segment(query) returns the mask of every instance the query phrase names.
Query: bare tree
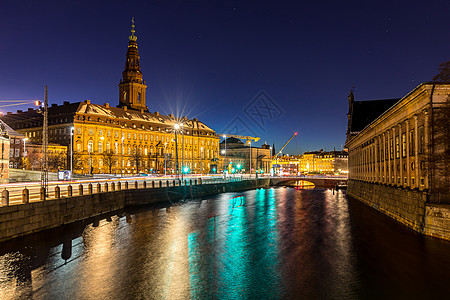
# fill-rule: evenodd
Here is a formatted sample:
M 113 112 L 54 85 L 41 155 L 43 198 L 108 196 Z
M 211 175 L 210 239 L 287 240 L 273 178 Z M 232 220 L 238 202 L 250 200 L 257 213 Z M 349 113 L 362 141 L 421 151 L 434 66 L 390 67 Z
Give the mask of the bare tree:
M 448 61 L 440 64 L 438 68 L 440 72 L 440 73 L 433 77 L 433 81 L 440 82 L 450 82 L 450 61 Z
M 107 166 L 109 170 L 109 174 L 113 173 L 112 172 L 112 168 L 116 163 L 116 156 L 114 152 L 110 150 L 106 151 L 105 150 L 102 154 L 103 161 L 105 166 Z
M 54 171 L 56 171 L 60 169 L 66 169 L 67 162 L 67 158 L 65 153 L 59 152 L 55 152 L 53 153 L 49 153 L 48 158 L 49 168 Z
M 135 147 L 134 147 L 132 152 L 131 159 L 134 165 L 135 167 L 136 165 L 136 172 L 138 173 L 141 167 L 143 157 L 141 153 L 139 153 L 138 149 Z
M 433 109 L 432 124 L 432 129 L 431 152 L 429 156 L 429 160 L 430 164 L 429 168 L 432 173 L 432 182 L 431 191 L 432 197 L 431 201 L 436 202 L 441 202 L 450 203 L 450 154 L 450 96 L 448 96 L 446 103 L 443 105 Z

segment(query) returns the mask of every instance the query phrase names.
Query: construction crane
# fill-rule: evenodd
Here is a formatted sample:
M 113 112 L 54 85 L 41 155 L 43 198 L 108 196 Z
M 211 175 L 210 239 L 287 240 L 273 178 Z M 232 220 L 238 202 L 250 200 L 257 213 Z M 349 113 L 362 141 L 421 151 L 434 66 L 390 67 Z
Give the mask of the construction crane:
M 282 151 L 289 143 L 294 137 L 298 135 L 298 132 L 295 132 L 290 138 L 279 151 L 275 156 L 276 159 L 278 156 Z
M 239 135 L 225 134 L 219 134 L 219 136 L 221 136 L 225 138 L 232 137 L 244 140 L 246 140 L 246 145 L 249 146 L 251 141 L 254 140 L 256 142 L 260 140 L 260 138 L 259 137 L 243 136 Z

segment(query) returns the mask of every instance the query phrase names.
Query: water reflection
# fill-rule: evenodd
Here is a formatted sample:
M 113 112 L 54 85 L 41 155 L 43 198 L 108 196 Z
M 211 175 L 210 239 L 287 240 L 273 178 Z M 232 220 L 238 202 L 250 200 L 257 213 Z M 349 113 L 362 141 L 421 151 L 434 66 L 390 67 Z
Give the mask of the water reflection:
M 272 299 L 292 297 L 334 299 L 382 298 L 424 295 L 435 296 L 448 292 L 446 281 L 450 274 L 450 243 L 421 237 L 359 202 L 347 199 L 345 192 L 320 189 L 272 188 L 238 193 L 227 193 L 208 199 L 177 204 L 170 207 L 140 209 L 104 219 L 99 219 L 90 224 L 81 224 L 0 244 L 0 299 L 46 298 L 51 299 L 105 299 L 109 298 L 174 299 L 232 299 L 251 298 Z

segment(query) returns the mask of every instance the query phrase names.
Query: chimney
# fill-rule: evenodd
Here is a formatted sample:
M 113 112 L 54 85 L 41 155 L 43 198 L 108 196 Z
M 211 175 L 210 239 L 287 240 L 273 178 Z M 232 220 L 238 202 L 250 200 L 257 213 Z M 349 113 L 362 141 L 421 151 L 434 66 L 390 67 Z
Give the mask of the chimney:
M 107 108 L 109 108 L 109 103 L 105 103 L 104 106 Z
M 90 104 L 90 100 L 86 100 L 84 101 L 86 104 Z
M 169 114 L 170 119 L 171 118 L 174 118 L 174 115 L 173 114 Z
M 69 105 L 71 103 L 69 101 L 65 101 L 64 100 L 63 105 Z
M 127 106 L 123 106 L 123 110 L 126 111 L 127 111 Z
M 193 118 L 193 121 L 197 122 L 199 120 L 197 118 Z
M 32 108 L 28 108 L 28 110 L 26 111 L 31 112 L 35 110 Z
M 17 110 L 17 113 L 22 113 L 24 111 L 20 110 Z
M 157 116 L 159 116 L 159 112 L 156 111 L 154 114 Z
M 53 108 L 57 107 L 57 104 L 51 104 L 52 109 Z

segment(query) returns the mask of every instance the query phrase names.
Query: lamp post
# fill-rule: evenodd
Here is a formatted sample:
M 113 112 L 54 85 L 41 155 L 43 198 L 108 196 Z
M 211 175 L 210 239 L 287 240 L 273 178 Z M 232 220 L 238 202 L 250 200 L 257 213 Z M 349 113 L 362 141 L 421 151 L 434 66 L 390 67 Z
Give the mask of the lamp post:
M 88 149 L 89 165 L 89 176 L 91 176 L 91 143 L 88 142 Z
M 182 153 L 182 166 L 181 170 L 182 170 L 181 174 L 182 180 L 183 182 L 184 174 L 184 132 L 183 125 L 182 123 L 180 124 L 182 135 L 182 151 L 181 149 Z
M 23 168 L 25 171 L 25 158 L 27 154 L 26 151 L 26 142 L 28 139 L 29 138 L 24 138 L 23 141 L 23 147 L 24 145 L 23 152 Z
M 250 151 L 250 156 L 249 154 L 250 158 L 249 165 L 249 171 L 250 177 L 251 179 L 252 169 L 252 152 L 251 145 L 251 141 L 249 141 Z
M 70 173 L 71 171 L 70 176 L 72 176 L 73 170 L 73 142 L 74 130 L 74 126 L 70 127 Z
M 175 144 L 176 160 L 176 175 L 178 178 L 179 172 L 179 167 L 178 158 L 178 154 L 177 137 L 177 132 L 180 127 L 180 126 L 177 122 L 174 126 L 175 136 Z
M 224 141 L 224 146 L 225 144 L 224 153 L 225 157 L 224 158 L 224 172 L 228 171 L 227 170 L 228 165 L 226 164 L 227 160 L 226 157 L 226 153 L 227 147 L 226 149 L 227 144 L 225 143 L 227 143 L 226 134 L 223 135 Z
M 123 159 L 123 150 L 124 152 L 123 142 L 125 138 L 123 135 L 123 134 L 122 132 L 121 143 L 121 177 L 123 177 L 123 172 L 124 174 L 123 169 L 124 164 Z
M 201 161 L 200 165 L 201 171 L 200 169 L 200 174 L 203 174 L 203 167 L 202 163 L 203 155 L 203 147 L 201 147 L 201 153 L 200 157 Z
M 270 156 L 269 167 L 269 171 L 272 176 L 273 171 L 272 168 L 272 147 L 269 147 L 270 151 Z
M 164 147 L 164 174 L 166 177 L 167 173 L 167 162 L 166 164 L 167 152 L 166 148 L 167 146 L 167 142 L 165 142 Z

